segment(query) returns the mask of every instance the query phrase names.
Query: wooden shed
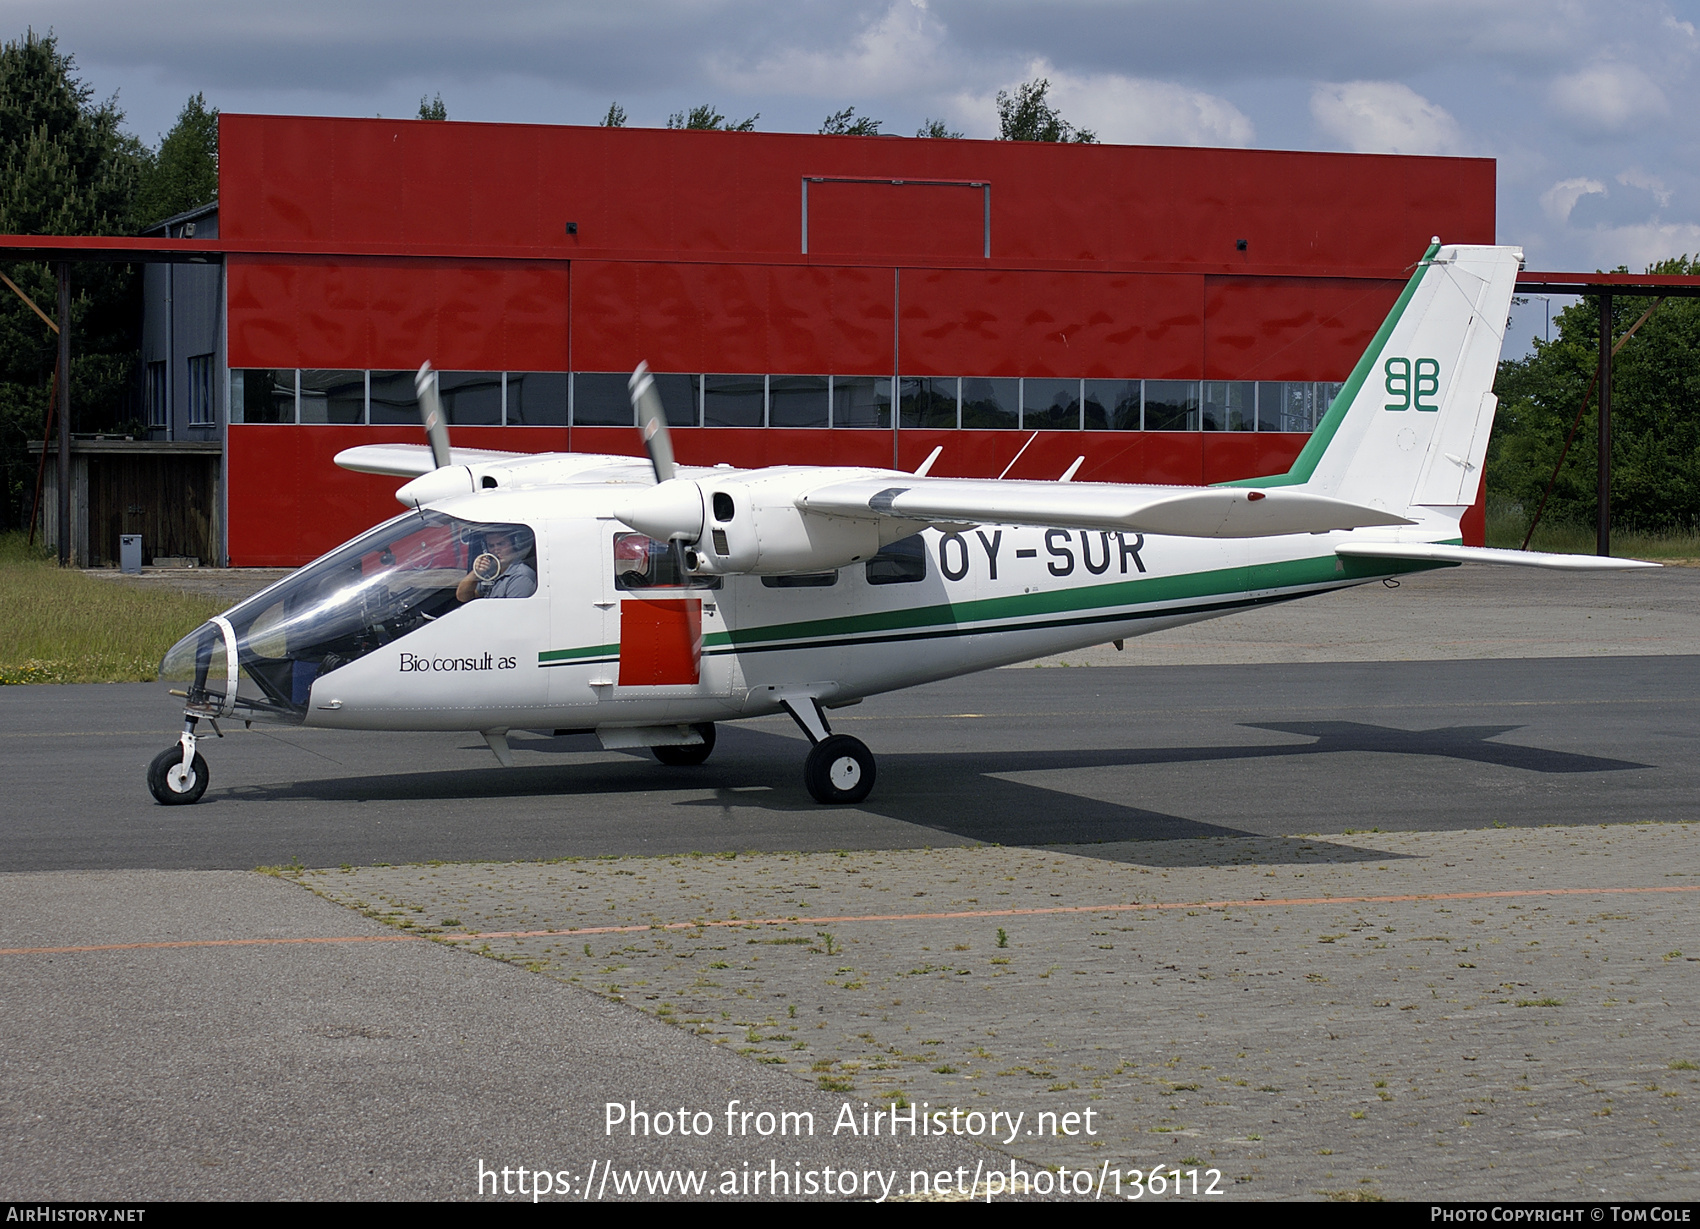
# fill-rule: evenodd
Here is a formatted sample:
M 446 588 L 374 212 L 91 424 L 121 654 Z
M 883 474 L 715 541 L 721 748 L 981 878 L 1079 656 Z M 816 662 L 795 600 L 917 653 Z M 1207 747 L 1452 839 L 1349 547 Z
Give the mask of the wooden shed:
M 207 567 L 223 564 L 220 485 L 222 446 L 219 440 L 138 440 L 86 438 L 71 441 L 71 556 L 73 564 L 86 567 L 114 566 L 119 562 L 119 537 L 128 534 L 141 534 L 144 562 L 163 557 L 188 557 Z M 50 551 L 57 551 L 57 446 L 49 446 L 38 529 Z

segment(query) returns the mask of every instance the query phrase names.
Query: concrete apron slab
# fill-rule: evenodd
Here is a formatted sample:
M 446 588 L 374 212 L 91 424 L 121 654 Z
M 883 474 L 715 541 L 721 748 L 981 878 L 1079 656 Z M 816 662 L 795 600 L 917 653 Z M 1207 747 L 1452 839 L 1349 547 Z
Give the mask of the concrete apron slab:
M 1025 1115 L 1006 1147 L 1030 1163 L 1122 1170 L 1159 1167 L 1221 1171 L 1220 1190 L 1237 1197 L 1531 1198 L 1694 1198 L 1700 1189 L 1691 1154 L 1700 1086 L 1697 831 L 1693 825 L 1632 826 L 1191 840 L 1057 847 L 597 859 L 515 864 L 442 864 L 301 873 L 305 886 L 400 929 L 430 932 L 637 1008 L 742 1058 L 853 1099 Z M 1042 1113 L 1075 1115 L 1076 1133 L 1028 1134 Z
M 1031 666 L 1235 665 L 1261 663 L 1455 660 L 1686 654 L 1700 653 L 1700 568 L 1676 567 L 1629 573 L 1562 573 L 1493 566 L 1452 568 L 1409 575 L 1392 588 L 1372 583 L 1126 640 L 1122 652 L 1108 644 L 1027 663 Z
M 907 1176 L 911 1169 L 990 1169 L 1009 1158 L 960 1140 L 869 1138 L 829 1132 L 845 1099 L 703 1043 L 672 1026 L 559 981 L 401 933 L 269 876 L 250 873 L 129 871 L 14 874 L 0 878 L 0 1107 L 0 1182 L 14 1200 L 326 1199 L 470 1198 L 495 1189 L 501 1169 L 547 1172 L 551 1191 L 582 1199 L 586 1181 L 604 1198 L 647 1166 L 656 1177 L 700 1170 L 711 1194 L 725 1178 L 766 1195 L 773 1172 L 796 1177 L 832 1166 L 839 1193 L 867 1199 L 869 1171 Z M 661 1138 L 605 1131 L 607 1102 L 711 1115 L 710 1134 Z M 755 1120 L 728 1136 L 725 1109 L 733 1099 L 752 1111 L 814 1113 L 816 1134 L 761 1137 Z M 518 1174 L 500 1178 L 515 1199 Z

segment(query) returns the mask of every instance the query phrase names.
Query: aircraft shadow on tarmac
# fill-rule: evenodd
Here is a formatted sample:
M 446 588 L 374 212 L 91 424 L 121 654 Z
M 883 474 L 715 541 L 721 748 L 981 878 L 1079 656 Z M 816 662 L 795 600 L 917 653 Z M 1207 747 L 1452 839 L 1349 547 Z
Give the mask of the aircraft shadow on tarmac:
M 1265 760 L 1354 752 L 1447 758 L 1544 774 L 1602 773 L 1649 767 L 1635 762 L 1489 741 L 1518 726 L 1457 726 L 1415 731 L 1355 722 L 1244 723 L 1246 727 L 1306 737 L 1310 743 L 1189 747 L 879 753 L 879 787 L 857 810 L 974 841 L 1015 846 L 1080 845 L 1234 837 L 1266 840 L 1268 835 L 1009 779 L 1013 774 Z M 833 813 L 809 800 L 796 777 L 801 742 L 766 730 L 725 726 L 714 759 L 697 768 L 661 768 L 645 752 L 573 764 L 341 777 L 235 789 L 244 800 L 413 801 L 549 796 L 577 797 L 690 791 L 700 796 L 668 804 L 730 811 L 755 809 L 825 819 Z M 525 737 L 516 732 L 510 741 L 516 751 L 558 756 L 598 750 L 591 736 Z M 1388 852 L 1337 846 L 1325 851 L 1312 840 L 1303 861 L 1388 860 Z M 1123 860 L 1108 848 L 1103 856 Z

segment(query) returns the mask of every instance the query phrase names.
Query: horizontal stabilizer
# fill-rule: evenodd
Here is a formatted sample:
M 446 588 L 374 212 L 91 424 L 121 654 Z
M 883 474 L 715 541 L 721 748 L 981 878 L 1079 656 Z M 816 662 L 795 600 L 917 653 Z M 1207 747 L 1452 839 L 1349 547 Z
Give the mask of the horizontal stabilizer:
M 1429 543 L 1365 543 L 1346 543 L 1336 548 L 1336 554 L 1343 557 L 1414 560 L 1447 563 L 1480 563 L 1581 571 L 1611 571 L 1655 568 L 1662 565 L 1643 561 L 1587 555 L 1550 553 Z
M 1401 516 L 1297 489 L 1194 488 L 1111 484 L 1008 481 L 992 479 L 904 478 L 863 477 L 827 485 L 798 496 L 796 503 L 808 512 L 859 518 L 874 516 L 938 525 L 984 523 L 1115 530 L 1206 538 L 1249 538 L 1414 523 Z
M 334 459 L 338 467 L 357 472 L 400 477 L 418 477 L 438 468 L 429 445 L 391 443 L 356 446 L 338 453 Z M 523 458 L 529 454 L 477 449 L 452 448 L 450 464 L 464 466 L 495 463 Z

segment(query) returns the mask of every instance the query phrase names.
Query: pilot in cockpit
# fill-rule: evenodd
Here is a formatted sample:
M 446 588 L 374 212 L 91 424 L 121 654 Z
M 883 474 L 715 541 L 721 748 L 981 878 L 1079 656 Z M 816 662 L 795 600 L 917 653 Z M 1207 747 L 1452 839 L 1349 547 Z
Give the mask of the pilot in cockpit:
M 490 529 L 485 536 L 485 551 L 473 561 L 472 570 L 456 585 L 455 596 L 462 604 L 480 597 L 499 598 L 520 598 L 532 596 L 537 590 L 537 573 L 530 562 L 533 540 L 530 531 L 518 527 Z

